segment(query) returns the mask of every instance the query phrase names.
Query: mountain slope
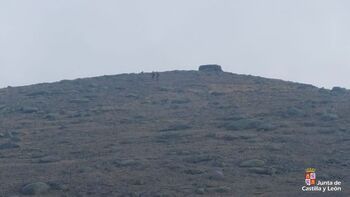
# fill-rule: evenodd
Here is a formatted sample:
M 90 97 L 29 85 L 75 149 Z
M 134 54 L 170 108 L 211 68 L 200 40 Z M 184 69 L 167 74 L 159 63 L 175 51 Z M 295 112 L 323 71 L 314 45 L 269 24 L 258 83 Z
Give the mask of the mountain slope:
M 44 182 L 51 188 L 43 195 L 50 196 L 228 196 L 286 196 L 305 195 L 301 191 L 304 181 L 304 168 L 315 167 L 318 171 L 318 179 L 350 182 L 350 164 L 349 151 L 350 129 L 350 95 L 348 91 L 336 88 L 331 91 L 308 85 L 223 72 L 171 71 L 160 73 L 160 80 L 152 79 L 151 73 L 115 75 L 4 89 L 0 89 L 0 165 L 1 179 L 0 190 L 4 196 L 24 194 L 22 187 L 29 183 Z M 348 194 L 348 186 L 343 185 L 343 191 L 338 195 Z

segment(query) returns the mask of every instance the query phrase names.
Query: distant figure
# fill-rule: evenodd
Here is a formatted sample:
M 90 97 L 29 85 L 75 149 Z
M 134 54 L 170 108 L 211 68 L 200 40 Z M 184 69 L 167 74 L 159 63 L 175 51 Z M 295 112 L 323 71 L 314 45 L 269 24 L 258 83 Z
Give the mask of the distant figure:
M 152 72 L 152 79 L 154 80 L 156 75 L 155 72 Z

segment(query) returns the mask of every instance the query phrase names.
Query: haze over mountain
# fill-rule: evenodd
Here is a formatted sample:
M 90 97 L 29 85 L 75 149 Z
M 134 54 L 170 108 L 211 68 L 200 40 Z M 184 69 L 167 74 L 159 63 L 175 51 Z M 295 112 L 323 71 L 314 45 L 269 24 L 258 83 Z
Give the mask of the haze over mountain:
M 178 0 L 174 1 L 154 0 L 133 0 L 129 1 L 115 0 L 62 0 L 58 1 L 38 0 L 9 0 L 0 2 L 0 87 L 26 85 L 30 84 L 118 73 L 135 73 L 143 71 L 190 70 L 196 69 L 193 65 L 216 63 L 223 65 L 226 71 L 281 79 L 312 84 L 318 87 L 327 87 L 340 86 L 350 88 L 350 80 L 348 74 L 350 70 L 350 1 L 346 0 L 224 0 L 220 1 L 208 0 Z
M 342 192 L 334 192 L 331 196 L 349 196 L 350 168 L 349 148 L 350 132 L 350 91 L 341 88 L 323 89 L 308 85 L 246 75 L 239 75 L 221 71 L 216 68 L 197 71 L 168 71 L 159 73 L 159 79 L 150 73 L 126 74 L 79 79 L 11 88 L 0 89 L 0 196 L 9 196 L 39 195 L 46 196 L 134 196 L 142 197 L 165 196 L 311 196 L 300 191 L 304 181 L 305 168 L 316 167 L 318 180 L 338 180 L 343 182 Z

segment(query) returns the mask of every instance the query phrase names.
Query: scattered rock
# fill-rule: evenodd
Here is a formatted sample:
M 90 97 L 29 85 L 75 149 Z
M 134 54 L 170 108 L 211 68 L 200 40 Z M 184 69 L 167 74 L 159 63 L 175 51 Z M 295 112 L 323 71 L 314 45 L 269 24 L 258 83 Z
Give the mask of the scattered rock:
M 137 185 L 138 186 L 147 184 L 146 183 L 146 182 L 142 180 L 138 179 L 135 179 L 127 181 L 132 185 Z
M 332 94 L 337 94 L 338 95 L 347 93 L 347 89 L 340 87 L 333 87 L 331 91 Z
M 73 99 L 68 102 L 76 104 L 81 104 L 90 102 L 90 99 L 86 98 L 79 98 L 77 99 Z
M 3 133 L 3 137 L 8 138 L 12 138 L 16 137 L 19 133 L 17 132 L 13 132 L 9 131 L 5 133 Z
M 80 173 L 89 173 L 93 171 L 93 168 L 88 166 L 81 166 L 78 171 Z
M 210 95 L 215 96 L 220 96 L 225 95 L 225 92 L 221 92 L 214 91 L 210 92 Z
M 256 126 L 261 123 L 259 122 L 248 119 L 242 119 L 234 121 L 225 123 L 222 125 L 221 126 L 228 130 L 238 130 L 251 129 L 256 127 Z
M 279 113 L 282 117 L 287 118 L 300 117 L 304 117 L 306 116 L 305 112 L 301 109 L 296 107 L 288 107 L 287 109 L 283 110 L 280 112 Z
M 319 89 L 318 92 L 322 94 L 326 94 L 326 95 L 330 93 L 330 90 L 327 89 L 323 87 Z
M 223 180 L 225 177 L 223 171 L 221 170 L 215 169 L 217 170 L 213 170 L 208 173 L 208 178 L 212 180 Z
M 326 121 L 333 121 L 338 119 L 338 115 L 334 113 L 330 113 L 326 112 L 321 115 L 321 120 Z
M 38 161 L 38 163 L 49 163 L 56 162 L 61 160 L 61 158 L 57 156 L 47 156 L 40 158 Z
M 0 144 L 0 150 L 7 149 L 13 149 L 21 147 L 19 145 L 12 142 L 7 142 L 9 143 Z
M 138 99 L 140 97 L 136 94 L 131 93 L 125 96 L 128 98 Z
M 221 139 L 229 141 L 232 141 L 240 138 L 238 135 L 234 134 L 226 134 L 222 135 L 217 135 L 216 137 L 217 139 Z
M 195 191 L 195 193 L 201 195 L 205 194 L 205 189 L 203 188 L 197 188 Z
M 196 175 L 204 173 L 202 170 L 194 169 L 186 169 L 188 170 L 184 170 L 184 172 L 185 174 Z
M 241 167 L 261 167 L 265 165 L 265 162 L 263 160 L 257 159 L 250 159 L 252 160 L 247 160 L 243 161 L 238 165 Z
M 48 182 L 48 184 L 50 187 L 50 189 L 55 190 L 67 191 L 68 190 L 68 186 L 62 183 L 56 182 Z
M 26 96 L 43 96 L 49 94 L 49 92 L 45 91 L 37 91 L 33 92 L 26 94 Z
M 323 134 L 334 134 L 335 132 L 335 130 L 327 128 L 322 128 L 318 130 L 318 133 Z
M 162 92 L 166 92 L 170 91 L 170 89 L 165 87 L 161 87 L 157 88 L 157 90 Z
M 191 151 L 185 150 L 178 150 L 168 153 L 172 155 L 187 156 L 193 154 L 195 154 Z
M 237 134 L 237 135 L 240 139 L 249 140 L 247 139 L 252 139 L 258 137 L 258 135 L 253 133 L 240 133 L 242 134 Z
M 2 110 L 6 108 L 8 106 L 4 105 L 0 105 L 0 110 Z
M 222 127 L 228 130 L 244 130 L 251 129 L 262 130 L 267 131 L 277 129 L 275 128 L 277 127 L 272 124 L 260 120 L 247 118 L 245 119 L 241 119 L 234 121 L 227 122 L 221 125 L 220 127 Z
M 22 107 L 20 110 L 21 112 L 26 113 L 35 113 L 39 111 L 39 109 L 34 107 Z
M 271 143 L 266 146 L 266 150 L 276 152 L 274 151 L 279 151 L 284 150 L 284 145 L 282 144 L 277 144 Z
M 162 131 L 173 131 L 184 130 L 191 129 L 192 127 L 188 125 L 184 124 L 175 124 L 173 125 L 172 125 L 165 129 L 159 130 Z
M 160 135 L 156 136 L 156 140 L 154 141 L 161 143 L 168 143 L 177 142 L 184 139 L 185 137 L 189 137 L 191 135 L 187 134 L 186 134 L 178 132 L 168 131 L 170 132 L 163 133 Z
M 22 140 L 18 137 L 14 137 L 16 136 L 12 137 L 9 139 L 13 142 L 20 142 Z
M 186 104 L 192 102 L 188 99 L 174 99 L 176 100 L 171 100 L 171 104 Z
M 256 130 L 261 131 L 272 131 L 276 129 L 277 127 L 277 126 L 271 123 L 264 121 L 266 122 L 261 122 L 261 124 L 259 124 L 256 128 Z
M 251 167 L 253 168 L 249 168 L 248 171 L 252 173 L 266 175 L 272 175 L 277 171 L 273 168 L 269 168 L 259 167 Z
M 309 121 L 307 122 L 303 122 L 302 125 L 304 125 L 306 127 L 314 127 L 318 125 L 313 121 Z
M 45 115 L 44 119 L 51 121 L 57 120 L 56 119 L 56 114 L 50 113 L 46 115 Z
M 37 183 L 32 183 L 27 185 L 22 188 L 21 193 L 25 195 L 38 195 L 43 194 L 49 191 L 50 190 L 50 186 L 47 184 L 43 182 L 35 182 Z
M 208 155 L 198 155 L 194 156 L 188 157 L 184 159 L 185 162 L 197 164 L 196 163 L 206 162 L 218 159 L 218 156 Z
M 112 162 L 118 167 L 127 167 L 140 165 L 140 162 L 132 159 L 127 159 L 129 160 L 119 160 Z
M 218 186 L 220 187 L 214 188 L 214 190 L 215 192 L 220 193 L 226 193 L 231 191 L 231 188 L 227 186 Z

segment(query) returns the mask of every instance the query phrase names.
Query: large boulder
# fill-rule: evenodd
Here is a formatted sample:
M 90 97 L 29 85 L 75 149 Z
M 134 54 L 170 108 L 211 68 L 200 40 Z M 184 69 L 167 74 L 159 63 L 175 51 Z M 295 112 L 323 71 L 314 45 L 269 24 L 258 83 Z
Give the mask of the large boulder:
M 199 71 L 210 72 L 222 72 L 222 69 L 220 65 L 212 64 L 208 64 L 210 65 L 202 65 L 199 67 Z
M 333 87 L 331 91 L 332 94 L 334 94 L 338 95 L 347 93 L 347 89 L 340 87 Z
M 25 195 L 38 195 L 43 194 L 49 191 L 50 190 L 50 186 L 48 184 L 41 182 L 36 182 L 27 185 L 23 187 L 21 193 Z

